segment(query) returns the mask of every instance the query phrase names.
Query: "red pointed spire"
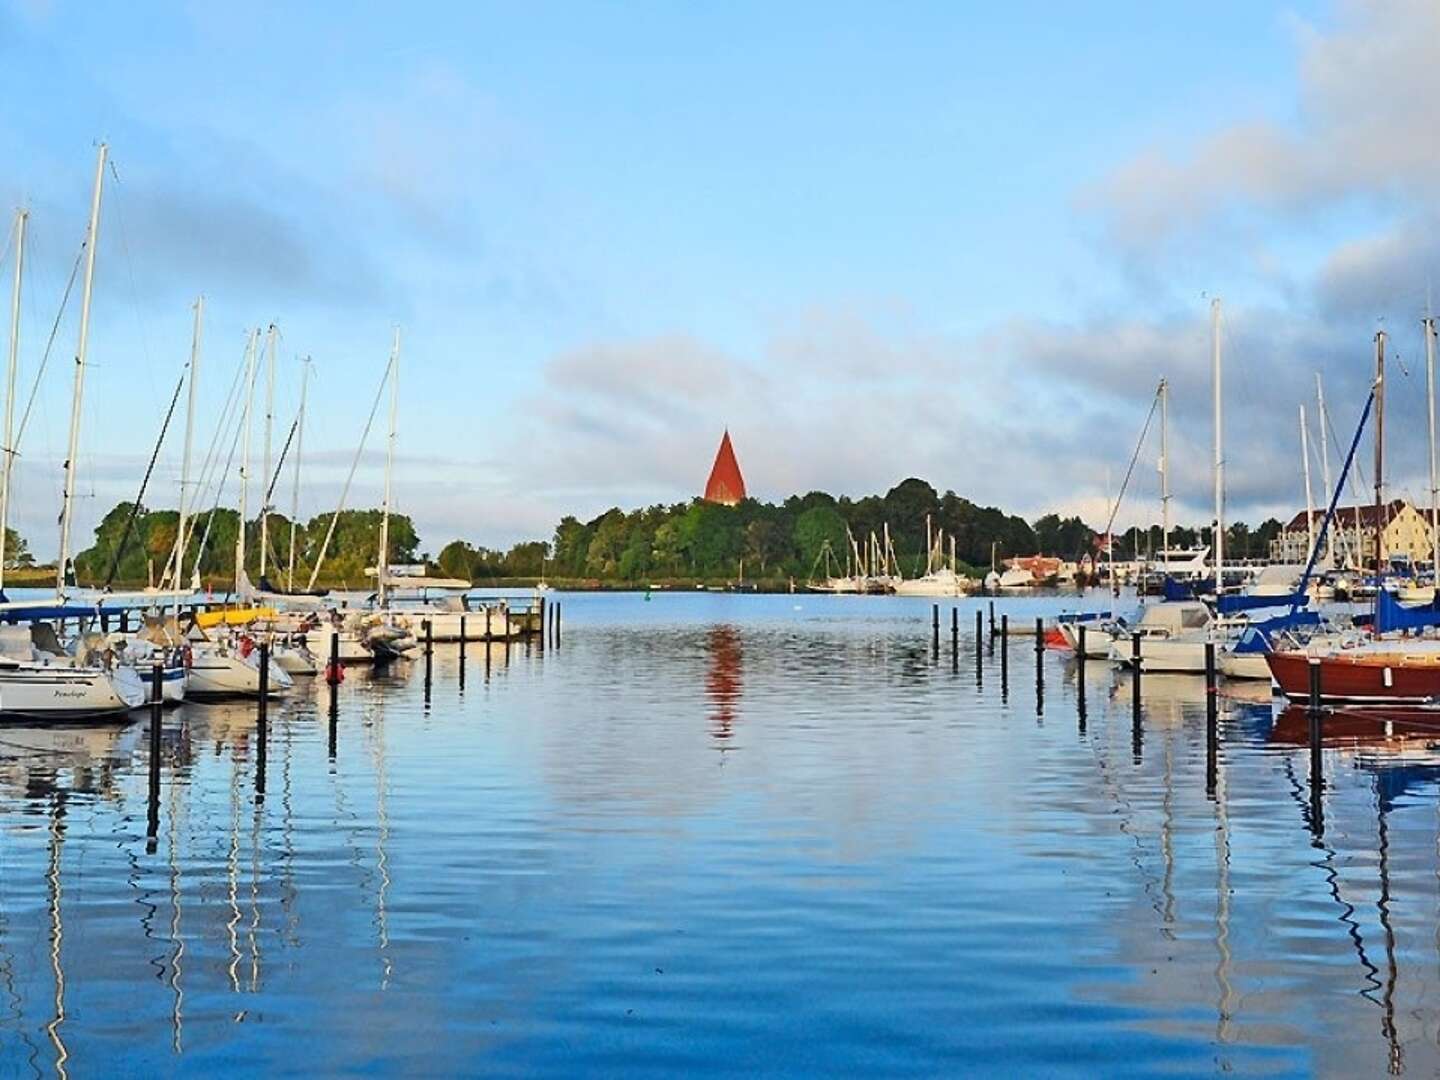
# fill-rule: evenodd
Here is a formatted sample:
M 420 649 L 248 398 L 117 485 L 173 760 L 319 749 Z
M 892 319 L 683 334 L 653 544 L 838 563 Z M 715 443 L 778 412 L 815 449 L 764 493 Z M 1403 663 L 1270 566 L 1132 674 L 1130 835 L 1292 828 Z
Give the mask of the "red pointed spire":
M 736 459 L 727 428 L 722 439 L 703 496 L 705 500 L 733 507 L 746 497 L 745 484 Z

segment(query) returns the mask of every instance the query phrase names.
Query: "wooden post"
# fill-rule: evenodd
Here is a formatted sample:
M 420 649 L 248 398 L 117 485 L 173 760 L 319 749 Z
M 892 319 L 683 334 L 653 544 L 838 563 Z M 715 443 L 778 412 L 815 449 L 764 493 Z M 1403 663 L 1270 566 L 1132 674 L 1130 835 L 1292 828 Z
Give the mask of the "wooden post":
M 1310 801 L 1311 831 L 1318 837 L 1323 834 L 1323 786 L 1323 707 L 1322 667 L 1319 658 L 1311 658 L 1309 662 L 1309 709 Z
M 257 803 L 262 802 L 265 793 L 268 731 L 268 709 L 270 646 L 268 642 L 262 641 L 259 647 L 259 693 L 257 713 L 257 756 L 255 782 Z
M 158 659 L 153 664 L 150 683 L 150 713 L 148 779 L 147 853 L 154 853 L 158 832 L 160 773 L 163 707 L 163 663 Z
M 1140 764 L 1143 757 L 1142 692 L 1142 659 L 1141 634 L 1137 631 L 1132 634 L 1132 662 L 1133 666 L 1132 689 L 1132 754 L 1135 764 Z
M 1218 755 L 1218 697 L 1215 642 L 1207 642 L 1205 648 L 1206 718 L 1206 792 L 1213 797 L 1217 787 Z

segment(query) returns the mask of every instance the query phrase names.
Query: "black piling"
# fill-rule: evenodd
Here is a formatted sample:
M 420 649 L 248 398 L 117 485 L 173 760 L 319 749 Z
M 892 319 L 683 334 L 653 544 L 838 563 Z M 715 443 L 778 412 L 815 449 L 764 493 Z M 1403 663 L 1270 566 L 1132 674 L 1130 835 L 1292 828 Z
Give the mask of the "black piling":
M 1217 787 L 1218 759 L 1218 695 L 1216 657 L 1216 648 L 1214 642 L 1207 642 L 1205 649 L 1206 732 L 1206 794 L 1214 797 Z
M 430 702 L 432 686 L 433 656 L 433 625 L 432 620 L 426 619 L 423 624 L 424 634 L 424 697 L 426 705 Z
M 328 756 L 331 762 L 335 761 L 337 746 L 338 706 L 339 684 L 344 675 L 339 656 L 339 631 L 332 631 L 330 638 L 330 658 L 326 668 L 326 681 L 329 688 L 328 713 Z
M 557 601 L 553 607 L 554 644 L 558 647 L 561 642 L 561 604 Z
M 1002 702 L 1008 699 L 1008 615 L 1002 613 L 1000 625 L 1000 643 L 1002 691 Z
M 981 611 L 977 609 L 975 613 L 975 667 L 977 688 L 983 686 L 983 617 Z
M 1134 763 L 1138 765 L 1143 761 L 1142 685 L 1142 665 L 1141 634 L 1137 631 L 1132 634 L 1132 753 Z
M 996 630 L 995 605 L 993 601 L 988 602 L 988 611 L 989 627 L 992 637 Z
M 121 633 L 129 633 L 129 610 L 122 608 L 119 613 L 119 628 Z
M 257 738 L 256 751 L 257 755 L 255 779 L 256 803 L 263 802 L 266 786 L 266 772 L 267 762 L 269 679 L 270 649 L 268 642 L 262 642 L 259 647 L 259 694 L 257 706 Z
M 485 623 L 484 640 L 487 644 L 492 638 L 492 629 L 491 625 L 492 611 L 490 606 L 486 604 L 485 611 Z M 489 651 L 487 648 L 486 653 L 488 663 L 488 655 Z
M 1078 642 L 1076 659 L 1077 667 L 1077 681 L 1083 699 L 1086 673 L 1087 649 L 1087 629 L 1085 624 L 1082 622 L 1077 625 Z
M 938 658 L 940 646 L 940 605 L 937 603 L 932 605 L 932 653 L 934 657 Z
M 958 608 L 952 607 L 951 612 L 951 647 L 952 673 L 958 673 L 959 627 L 959 621 Z
M 463 666 L 466 656 L 466 641 L 467 637 L 466 620 L 466 616 L 461 614 L 459 622 L 459 655 L 463 670 Z
M 1044 641 L 1043 618 L 1036 618 L 1035 623 L 1036 708 L 1037 716 L 1043 716 L 1043 709 L 1044 691 L 1043 687 L 1044 673 Z
M 1311 658 L 1309 664 L 1309 683 L 1308 720 L 1310 777 L 1309 775 L 1311 830 L 1318 839 L 1323 833 L 1323 772 L 1322 768 L 1323 728 L 1323 707 L 1322 668 L 1319 658 Z
M 148 777 L 147 853 L 154 854 L 157 846 L 159 815 L 161 745 L 163 710 L 163 681 L 164 673 L 162 663 L 156 659 L 151 671 Z

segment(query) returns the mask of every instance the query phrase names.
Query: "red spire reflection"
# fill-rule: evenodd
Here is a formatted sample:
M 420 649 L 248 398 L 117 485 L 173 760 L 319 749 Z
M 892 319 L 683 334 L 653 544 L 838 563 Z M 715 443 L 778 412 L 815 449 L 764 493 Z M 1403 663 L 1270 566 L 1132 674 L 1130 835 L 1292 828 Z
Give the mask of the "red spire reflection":
M 732 626 L 721 625 L 710 629 L 707 638 L 709 661 L 706 677 L 706 695 L 714 707 L 711 715 L 712 737 L 722 742 L 732 738 L 737 703 L 741 694 L 743 658 L 739 634 Z

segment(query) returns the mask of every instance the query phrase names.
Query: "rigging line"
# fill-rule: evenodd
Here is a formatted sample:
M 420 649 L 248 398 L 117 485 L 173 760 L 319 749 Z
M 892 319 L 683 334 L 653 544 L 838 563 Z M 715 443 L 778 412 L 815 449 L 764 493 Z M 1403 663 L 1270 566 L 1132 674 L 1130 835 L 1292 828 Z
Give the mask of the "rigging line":
M 88 238 L 81 245 L 67 283 L 41 358 L 21 420 L 16 430 L 15 441 L 17 448 L 23 438 L 42 379 L 56 339 L 65 310 L 71 295 L 89 242 Z M 13 453 L 15 448 L 7 448 Z
M 237 423 L 224 469 L 219 475 L 214 503 L 207 517 L 206 526 L 197 550 L 195 564 L 197 571 L 203 558 L 213 522 L 224 490 L 226 477 L 230 474 L 236 450 L 244 427 L 243 423 Z M 239 527 L 244 528 L 243 520 Z
M 113 582 L 126 547 L 128 543 L 146 491 L 176 408 L 186 377 L 184 372 L 178 380 L 146 470 L 143 476 L 136 499 L 132 504 L 121 539 L 113 553 L 110 567 L 103 588 L 108 591 Z
M 367 439 L 394 366 L 394 355 L 392 354 L 376 392 L 375 398 L 344 485 L 342 489 L 340 500 L 332 517 L 323 543 L 307 585 L 307 592 L 314 589 L 315 583 L 332 539 L 340 514 L 344 508 L 347 497 Z
M 1160 400 L 1160 393 L 1157 389 L 1139 439 L 1131 458 L 1123 481 L 1106 526 L 1105 535 L 1110 538 L 1114 522 L 1117 515 L 1126 490 L 1131 479 L 1141 451 L 1143 447 Z
M 155 390 L 149 343 L 139 303 L 133 262 L 125 220 L 124 204 L 121 197 L 122 187 L 114 157 L 108 157 L 108 162 L 113 180 L 112 204 L 117 224 L 117 228 L 125 261 L 135 319 L 139 333 L 141 349 L 153 399 Z

